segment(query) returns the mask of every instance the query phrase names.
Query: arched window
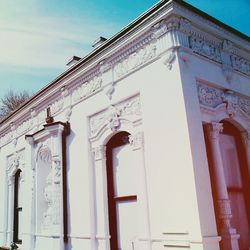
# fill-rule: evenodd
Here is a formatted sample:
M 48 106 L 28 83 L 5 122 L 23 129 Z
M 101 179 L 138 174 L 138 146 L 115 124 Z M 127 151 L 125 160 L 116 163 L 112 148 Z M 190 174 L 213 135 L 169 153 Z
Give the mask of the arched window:
M 111 250 L 125 249 L 130 250 L 134 249 L 135 240 L 137 233 L 136 223 L 137 217 L 137 186 L 136 177 L 137 179 L 136 170 L 136 159 L 135 159 L 130 145 L 129 144 L 129 133 L 125 132 L 120 132 L 111 138 L 106 146 L 107 164 L 107 173 L 108 195 L 109 221 L 109 226 L 111 238 L 110 240 Z
M 14 214 L 13 219 L 14 217 L 13 224 L 14 222 L 13 229 L 13 242 L 20 244 L 22 243 L 22 241 L 20 237 L 21 219 L 22 208 L 21 206 L 20 199 L 21 187 L 21 183 L 20 178 L 21 170 L 19 169 L 16 173 L 14 177 Z
M 223 124 L 223 132 L 220 136 L 220 146 L 227 188 L 228 193 L 231 203 L 232 217 L 231 221 L 232 227 L 236 229 L 238 234 L 240 235 L 239 241 L 239 245 L 240 249 L 249 249 L 250 245 L 250 222 L 249 211 L 250 207 L 249 200 L 250 195 L 249 174 L 244 150 L 239 131 L 231 123 L 224 121 Z
M 226 190 L 229 201 L 230 199 L 231 214 L 232 216 L 230 222 L 232 228 L 236 229 L 236 233 L 240 235 L 238 241 L 239 245 L 239 249 L 250 249 L 250 190 L 249 167 L 247 163 L 246 152 L 243 145 L 240 131 L 232 124 L 228 121 L 222 121 L 223 129 L 218 135 L 218 142 L 219 148 L 217 148 L 217 156 L 220 156 L 222 161 L 222 171 L 220 175 L 218 175 L 219 166 L 216 166 L 213 156 L 214 153 L 212 149 L 213 145 L 209 143 L 208 134 L 205 136 L 209 167 L 211 178 L 213 197 L 214 201 L 216 218 L 218 231 L 222 234 L 226 235 L 228 233 L 223 231 L 223 226 L 225 223 L 222 215 L 224 211 L 218 202 L 221 198 L 221 191 L 224 185 L 226 185 Z M 221 245 L 222 249 L 226 250 L 228 248 L 222 244 Z M 220 183 L 222 185 L 216 185 L 216 183 Z M 221 190 L 217 190 L 220 186 Z

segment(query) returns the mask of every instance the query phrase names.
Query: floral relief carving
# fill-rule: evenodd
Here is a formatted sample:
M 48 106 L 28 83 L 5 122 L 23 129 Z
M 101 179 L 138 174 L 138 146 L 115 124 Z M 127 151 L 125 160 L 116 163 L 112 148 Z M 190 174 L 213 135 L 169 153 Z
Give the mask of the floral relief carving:
M 102 87 L 102 79 L 99 77 L 95 77 L 95 78 L 89 81 L 85 82 L 78 87 L 73 91 L 72 96 L 74 102 L 77 102 L 83 99 L 85 99 L 92 94 L 98 90 Z
M 133 120 L 141 116 L 141 111 L 140 100 L 138 96 L 137 96 L 116 105 L 112 105 L 107 109 L 100 113 L 90 118 L 90 123 L 91 135 L 94 135 L 105 126 L 108 125 L 112 131 L 117 129 L 120 125 L 121 120 L 124 119 L 129 118 L 129 117 Z
M 208 107 L 215 108 L 219 105 L 223 103 L 227 104 L 226 105 L 226 110 L 229 116 L 231 117 L 235 115 L 239 110 L 240 109 L 246 114 L 250 117 L 250 99 L 246 97 L 240 96 L 233 92 L 234 91 L 224 90 L 226 91 L 209 86 L 201 84 L 197 84 L 198 94 L 198 96 L 200 104 Z
M 14 175 L 13 174 L 18 168 L 23 169 L 25 165 L 24 164 L 24 151 L 22 150 L 18 152 L 16 152 L 12 155 L 7 158 L 7 167 L 6 171 L 8 176 Z
M 223 102 L 222 96 L 223 92 L 224 91 L 214 88 L 204 85 L 197 84 L 198 91 L 198 95 L 200 104 L 211 107 L 215 107 Z
M 174 62 L 175 62 L 176 56 L 175 51 L 173 50 L 169 52 L 168 52 L 167 56 L 164 58 L 163 63 L 166 65 L 169 70 L 171 70 Z
M 156 39 L 160 37 L 167 32 L 166 20 L 164 20 L 166 19 L 162 20 L 154 25 L 152 28 L 153 33 L 152 36 L 155 40 Z
M 210 42 L 206 41 L 204 38 L 200 38 L 195 36 L 191 36 L 190 39 L 190 47 L 194 52 L 198 54 L 206 57 L 217 62 L 222 62 L 221 60 L 221 56 L 220 49 L 218 48 Z
M 37 152 L 36 161 L 38 161 L 38 159 L 39 159 L 45 163 L 47 164 L 51 164 L 52 160 L 52 156 L 50 148 L 45 144 L 41 144 L 39 147 L 38 151 Z
M 64 106 L 64 100 L 65 99 L 61 98 L 55 101 L 55 102 L 50 105 L 51 114 L 52 116 L 56 114 L 62 110 Z
M 145 47 L 139 50 L 134 52 L 120 62 L 115 66 L 115 72 L 117 77 L 119 78 L 128 73 L 132 70 L 135 69 L 141 65 L 145 64 L 146 63 L 150 60 L 154 58 L 156 55 L 156 45 L 154 44 L 150 44 Z
M 246 74 L 249 75 L 250 75 L 250 61 L 247 60 L 243 58 L 236 55 L 231 55 L 231 60 L 233 69 L 234 69 L 241 72 Z
M 53 159 L 53 163 L 52 167 L 53 165 L 54 175 L 54 183 L 56 184 L 60 184 L 61 180 L 61 162 L 59 158 L 55 157 Z
M 239 106 L 244 112 L 250 116 L 250 99 L 244 98 L 240 98 L 239 101 Z
M 45 212 L 43 213 L 43 217 L 42 226 L 43 230 L 45 230 L 50 229 L 52 221 L 53 221 L 53 192 L 52 177 L 52 173 L 51 170 L 46 179 L 46 185 L 44 191 L 44 197 L 47 204 L 47 208 Z

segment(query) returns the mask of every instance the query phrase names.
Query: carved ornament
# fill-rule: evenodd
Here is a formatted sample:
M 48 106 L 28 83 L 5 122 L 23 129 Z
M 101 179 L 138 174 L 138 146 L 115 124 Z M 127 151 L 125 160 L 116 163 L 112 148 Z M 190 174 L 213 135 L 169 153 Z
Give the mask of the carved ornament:
M 240 110 L 241 110 L 250 117 L 250 98 L 244 97 L 237 94 L 232 91 L 228 90 L 217 89 L 217 88 L 209 86 L 202 84 L 197 84 L 198 96 L 200 104 L 211 108 L 215 108 L 220 105 L 224 103 L 226 104 L 226 112 L 228 113 L 229 117 L 233 117 Z
M 90 124 L 91 136 L 93 136 L 99 132 L 103 127 L 107 126 L 113 131 L 119 128 L 122 119 L 123 120 L 133 120 L 131 121 L 138 119 L 141 115 L 141 111 L 140 100 L 138 96 L 129 99 L 123 102 L 116 105 L 112 105 L 108 108 L 102 112 L 97 114 L 94 116 L 90 118 Z
M 115 65 L 114 70 L 117 78 L 119 78 L 135 69 L 151 60 L 152 59 L 156 56 L 156 45 L 154 44 L 150 44 L 145 47 L 140 49 L 139 50 L 134 52 L 127 57 Z
M 206 128 L 208 132 L 209 138 L 212 140 L 218 140 L 219 138 L 220 133 L 223 131 L 223 124 L 221 123 L 213 122 L 211 123 L 206 125 Z
M 129 141 L 130 145 L 134 148 L 132 149 L 135 150 L 140 149 L 144 147 L 144 136 L 143 132 L 138 132 L 135 134 L 133 134 L 129 136 Z
M 11 176 L 15 173 L 17 169 L 21 169 L 23 170 L 25 166 L 24 161 L 24 150 L 20 150 L 22 151 L 16 152 L 12 155 L 7 158 L 7 167 L 6 171 L 8 176 L 10 177 Z
M 163 62 L 167 67 L 170 71 L 171 70 L 174 62 L 175 62 L 176 56 L 175 52 L 176 51 L 172 50 L 171 51 L 170 50 L 164 58 L 163 57 Z

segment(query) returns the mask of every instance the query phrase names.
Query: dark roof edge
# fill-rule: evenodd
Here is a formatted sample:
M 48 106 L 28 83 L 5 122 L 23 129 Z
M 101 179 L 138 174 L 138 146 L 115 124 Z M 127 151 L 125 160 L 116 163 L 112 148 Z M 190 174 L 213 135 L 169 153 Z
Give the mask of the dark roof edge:
M 164 5 L 169 2 L 175 2 L 183 6 L 201 16 L 220 26 L 234 34 L 249 42 L 250 40 L 248 36 L 233 28 L 204 12 L 200 10 L 186 2 L 182 0 L 162 0 L 157 3 L 141 15 L 136 19 L 122 29 L 122 30 L 106 41 L 96 49 L 88 54 L 84 57 L 77 63 L 53 80 L 33 96 L 16 110 L 8 116 L 1 121 L 0 122 L 1 125 L 13 116 L 20 110 L 26 107 L 30 103 L 41 95 L 58 82 L 71 73 L 88 61 L 93 57 L 97 55 L 114 42 L 127 33 L 132 29 L 144 21 L 144 19 L 148 17 Z

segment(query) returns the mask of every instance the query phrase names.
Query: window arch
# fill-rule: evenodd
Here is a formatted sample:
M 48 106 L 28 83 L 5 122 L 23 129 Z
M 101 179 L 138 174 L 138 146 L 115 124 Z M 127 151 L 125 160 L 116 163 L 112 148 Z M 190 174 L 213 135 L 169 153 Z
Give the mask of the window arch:
M 133 158 L 132 150 L 129 144 L 129 133 L 125 132 L 119 132 L 110 139 L 106 145 L 107 167 L 107 177 L 108 199 L 109 221 L 109 228 L 111 237 L 110 242 L 111 250 L 123 249 L 127 249 L 129 250 L 134 248 L 136 233 L 137 193 L 136 172 L 136 164 Z
M 21 237 L 20 236 L 21 218 L 22 208 L 20 200 L 21 188 L 21 180 L 20 176 L 22 171 L 19 169 L 18 169 L 14 177 L 14 202 L 13 221 L 13 242 L 20 244 L 22 243 Z
M 250 193 L 249 176 L 249 172 L 247 164 L 245 152 L 239 130 L 233 125 L 227 121 L 222 121 L 223 125 L 223 131 L 220 137 L 220 145 L 227 188 L 228 193 L 231 203 L 232 217 L 231 221 L 232 227 L 236 229 L 238 234 L 240 234 L 239 243 L 240 249 L 247 249 L 250 247 L 249 243 L 250 239 L 250 199 L 249 201 Z
M 214 147 L 211 142 L 209 144 L 209 136 L 211 137 L 210 133 L 205 133 L 206 146 L 210 173 L 215 210 L 217 226 L 219 232 L 223 236 L 225 243 L 221 242 L 221 249 L 227 249 L 226 242 L 230 241 L 225 237 L 226 233 L 224 229 L 223 229 L 225 222 L 222 215 L 224 215 L 224 211 L 220 201 L 222 199 L 218 185 L 215 183 L 225 183 L 226 194 L 227 194 L 230 206 L 230 226 L 234 229 L 236 229 L 236 233 L 240 235 L 240 238 L 238 239 L 239 249 L 249 249 L 250 245 L 250 187 L 249 180 L 250 182 L 249 167 L 247 161 L 246 151 L 242 140 L 240 127 L 232 120 L 223 120 L 217 124 L 222 124 L 222 131 L 215 136 L 218 143 L 218 148 L 216 148 L 217 154 L 221 158 L 222 174 L 218 175 L 219 166 L 215 164 L 212 147 Z

